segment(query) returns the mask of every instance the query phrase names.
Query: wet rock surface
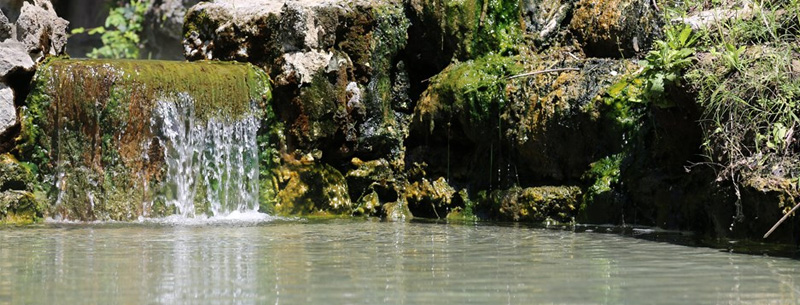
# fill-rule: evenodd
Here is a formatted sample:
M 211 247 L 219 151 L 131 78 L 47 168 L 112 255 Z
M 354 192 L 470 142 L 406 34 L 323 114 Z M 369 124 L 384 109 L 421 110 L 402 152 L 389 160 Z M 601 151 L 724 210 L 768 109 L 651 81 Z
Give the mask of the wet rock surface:
M 200 133 L 205 127 L 230 131 L 225 135 L 240 141 L 246 141 L 242 136 L 216 122 L 242 120 L 253 111 L 251 106 L 269 98 L 269 85 L 264 72 L 249 65 L 226 63 L 186 63 L 162 61 L 116 61 L 51 59 L 39 69 L 22 114 L 21 130 L 14 153 L 23 156 L 25 162 L 35 165 L 49 200 L 48 216 L 59 219 L 94 220 L 130 220 L 142 216 L 157 216 L 175 213 L 175 206 L 166 206 L 169 200 L 182 196 L 196 204 L 197 210 L 184 213 L 208 213 L 208 192 L 181 190 L 180 177 L 168 182 L 173 176 L 192 175 L 192 164 L 199 164 L 202 159 L 214 157 L 212 152 L 197 143 L 214 142 L 208 137 L 197 138 L 185 133 Z M 168 155 L 180 162 L 172 167 L 166 161 Z M 185 159 L 180 159 L 186 151 L 192 153 Z M 204 177 L 183 177 L 199 180 Z M 204 188 L 194 184 L 193 188 Z

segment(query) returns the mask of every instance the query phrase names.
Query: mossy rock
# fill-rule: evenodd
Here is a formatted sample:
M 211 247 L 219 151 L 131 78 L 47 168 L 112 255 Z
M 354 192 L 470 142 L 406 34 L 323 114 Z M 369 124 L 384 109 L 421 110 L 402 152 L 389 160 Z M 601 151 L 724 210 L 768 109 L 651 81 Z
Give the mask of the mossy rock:
M 321 216 L 352 215 L 354 206 L 351 201 L 347 189 L 347 184 L 343 175 L 337 170 L 329 165 L 316 163 L 304 164 L 287 164 L 275 170 L 278 185 L 277 201 L 271 210 L 277 215 L 288 216 Z
M 44 63 L 37 72 L 22 115 L 22 129 L 17 140 L 17 154 L 38 169 L 38 177 L 49 197 L 51 209 L 57 218 L 80 220 L 110 219 L 119 220 L 134 219 L 143 215 L 154 217 L 172 212 L 164 206 L 165 153 L 166 139 L 152 122 L 158 115 L 155 109 L 159 101 L 172 102 L 188 98 L 192 101 L 192 115 L 199 125 L 212 119 L 224 122 L 232 122 L 250 116 L 262 116 L 272 109 L 252 107 L 264 105 L 270 97 L 269 79 L 264 72 L 248 64 L 212 63 L 186 63 L 159 61 L 99 60 L 75 60 L 55 58 Z
M 581 193 L 580 187 L 575 186 L 540 186 L 542 187 L 514 188 L 503 190 L 493 191 L 487 199 L 494 218 L 507 221 L 542 222 L 548 220 L 553 220 L 564 223 L 572 222 L 578 210 Z
M 352 169 L 345 174 L 351 198 L 354 198 L 358 206 L 355 213 L 362 215 L 383 216 L 382 204 L 388 202 L 396 201 L 398 197 L 396 188 L 397 186 L 396 175 L 390 163 L 384 159 L 364 161 L 354 157 L 351 162 Z
M 11 190 L 18 190 L 29 191 L 35 189 L 36 185 L 35 175 L 31 169 L 34 165 L 21 163 L 9 154 L 2 154 L 0 157 L 0 192 Z
M 522 71 L 523 67 L 519 62 L 519 58 L 491 55 L 477 59 L 451 65 L 431 80 L 430 86 L 419 100 L 415 109 L 413 123 L 420 129 L 433 132 L 437 124 L 445 124 L 449 121 L 457 122 L 462 126 L 469 139 L 475 142 L 484 140 L 498 122 L 498 113 L 508 104 L 507 86 L 509 82 L 507 78 Z
M 427 56 L 442 56 L 437 53 L 452 54 L 452 58 L 459 60 L 475 59 L 489 54 L 510 55 L 517 54 L 524 30 L 519 0 L 411 0 L 410 4 L 412 17 L 419 21 L 417 37 L 425 37 L 425 44 L 431 44 L 431 49 L 439 52 L 422 52 Z M 450 57 L 443 60 L 450 61 Z
M 425 178 L 406 185 L 401 192 L 400 195 L 408 205 L 411 212 L 415 217 L 430 218 L 445 218 L 448 214 L 450 210 L 457 207 L 453 199 L 457 191 L 442 177 L 431 181 Z
M 43 214 L 41 200 L 36 197 L 33 192 L 13 190 L 0 192 L 0 224 L 6 224 L 21 225 L 33 223 L 43 218 Z
M 655 40 L 662 36 L 663 19 L 653 6 L 651 0 L 579 0 L 575 5 L 572 19 L 570 23 L 570 30 L 577 36 L 584 48 L 584 52 L 589 56 L 614 58 L 631 57 L 644 54 L 649 50 Z

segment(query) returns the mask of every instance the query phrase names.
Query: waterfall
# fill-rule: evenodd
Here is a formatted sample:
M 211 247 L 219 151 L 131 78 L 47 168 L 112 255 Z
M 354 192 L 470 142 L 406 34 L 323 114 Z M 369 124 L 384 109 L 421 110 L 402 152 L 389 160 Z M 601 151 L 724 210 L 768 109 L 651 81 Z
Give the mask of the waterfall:
M 259 127 L 259 120 L 253 115 L 254 111 L 237 119 L 218 117 L 211 117 L 204 121 L 197 119 L 194 100 L 187 94 L 182 93 L 173 99 L 162 99 L 157 103 L 152 124 L 155 133 L 159 134 L 163 144 L 166 164 L 166 201 L 168 205 L 176 207 L 179 214 L 185 217 L 193 217 L 198 209 L 212 216 L 223 216 L 236 212 L 258 211 L 258 150 L 256 140 L 256 134 Z

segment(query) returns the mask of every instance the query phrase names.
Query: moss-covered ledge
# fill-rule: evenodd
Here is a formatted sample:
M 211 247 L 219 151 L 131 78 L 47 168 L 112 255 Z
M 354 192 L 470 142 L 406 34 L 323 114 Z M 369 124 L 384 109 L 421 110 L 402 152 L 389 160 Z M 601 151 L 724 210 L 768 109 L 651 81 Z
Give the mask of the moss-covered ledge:
M 17 140 L 17 154 L 34 167 L 38 175 L 37 179 L 49 197 L 45 215 L 54 218 L 85 220 L 128 220 L 143 216 L 157 216 L 173 213 L 164 203 L 165 155 L 165 138 L 154 124 L 158 101 L 173 101 L 186 96 L 192 101 L 192 115 L 200 125 L 212 118 L 221 122 L 235 121 L 249 115 L 264 117 L 271 109 L 260 108 L 270 97 L 269 77 L 262 71 L 248 64 L 211 62 L 189 63 L 158 61 L 102 60 L 80 60 L 53 58 L 43 64 L 34 78 L 31 91 L 21 112 L 22 129 Z

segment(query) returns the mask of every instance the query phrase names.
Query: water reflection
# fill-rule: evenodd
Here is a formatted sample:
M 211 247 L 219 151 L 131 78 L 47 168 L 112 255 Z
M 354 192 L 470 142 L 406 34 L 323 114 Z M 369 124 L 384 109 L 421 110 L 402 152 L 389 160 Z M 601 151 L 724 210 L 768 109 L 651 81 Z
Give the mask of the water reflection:
M 723 253 L 711 249 L 685 247 L 607 234 L 582 233 L 510 227 L 334 221 L 319 223 L 285 221 L 246 225 L 219 224 L 190 226 L 151 224 L 50 226 L 42 228 L 0 229 L 0 304 L 142 304 L 151 303 L 184 304 L 293 304 L 302 303 L 337 304 L 424 304 L 653 303 L 797 303 L 800 298 L 799 268 L 797 262 L 789 259 Z

